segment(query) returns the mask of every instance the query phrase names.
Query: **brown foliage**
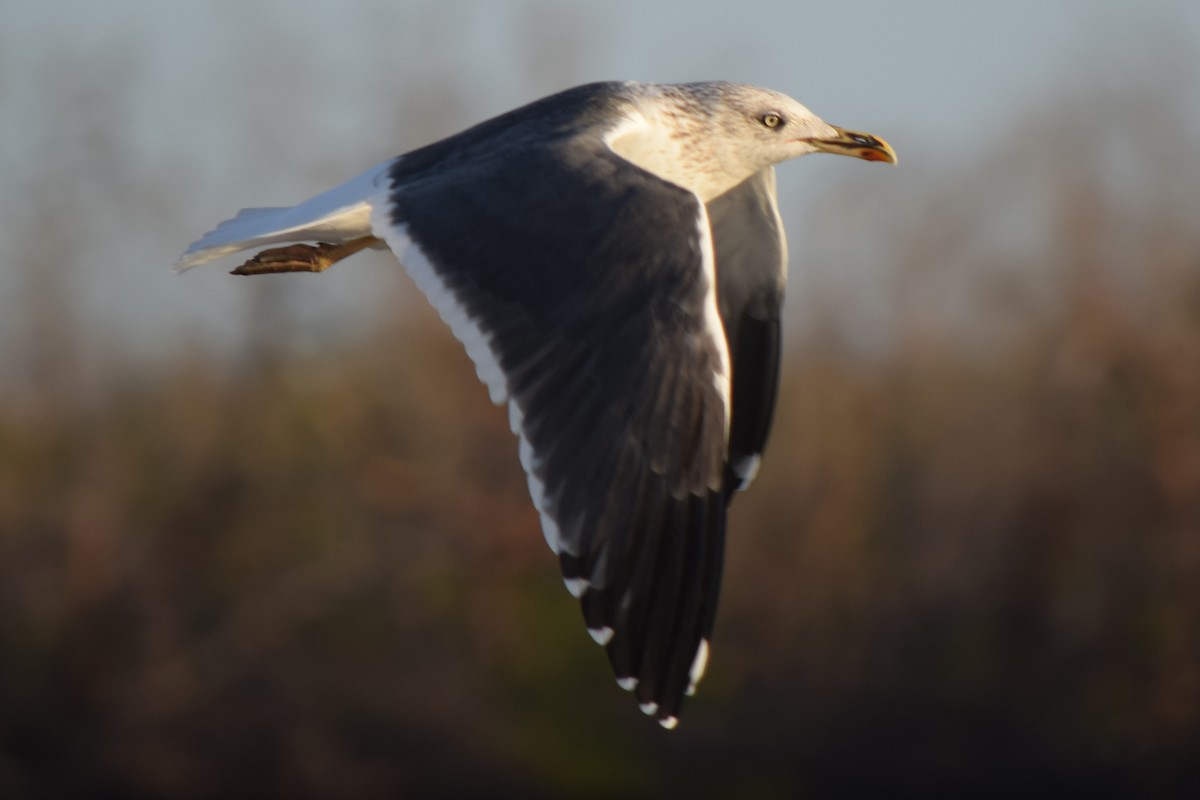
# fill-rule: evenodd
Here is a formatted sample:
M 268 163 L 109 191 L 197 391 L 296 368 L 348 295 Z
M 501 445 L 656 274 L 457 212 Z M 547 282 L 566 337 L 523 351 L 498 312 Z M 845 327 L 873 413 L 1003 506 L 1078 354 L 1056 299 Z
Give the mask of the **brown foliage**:
M 977 169 L 906 198 L 866 195 L 854 186 L 825 206 L 896 221 L 876 233 L 880 287 L 893 309 L 879 346 L 862 348 L 847 333 L 863 314 L 854 297 L 816 289 L 800 302 L 803 334 L 790 346 L 776 431 L 760 480 L 733 507 L 728 572 L 710 677 L 673 736 L 657 731 L 613 684 L 602 654 L 588 639 L 537 530 L 503 412 L 489 407 L 466 359 L 428 311 L 305 358 L 261 341 L 253 357 L 236 364 L 193 353 L 158 371 L 127 365 L 75 398 L 66 379 L 82 334 L 67 325 L 41 367 L 54 376 L 0 406 L 0 791 L 168 797 L 709 792 L 778 795 L 960 790 L 1009 795 L 1025 787 L 1096 793 L 1138 787 L 1183 796 L 1200 785 L 1195 759 L 1200 735 L 1200 248 L 1188 175 L 1158 169 L 1134 201 L 1083 171 L 1055 171 L 1008 148 Z M 858 233 L 831 222 L 824 234 L 832 253 Z M 1027 201 L 1043 209 L 1034 228 L 1008 205 Z

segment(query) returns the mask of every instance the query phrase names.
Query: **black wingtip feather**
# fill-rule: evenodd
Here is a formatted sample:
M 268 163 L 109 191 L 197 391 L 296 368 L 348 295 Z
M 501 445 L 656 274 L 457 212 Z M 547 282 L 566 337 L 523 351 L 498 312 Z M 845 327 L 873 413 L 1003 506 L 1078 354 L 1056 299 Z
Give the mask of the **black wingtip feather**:
M 669 494 L 662 490 L 639 498 L 650 503 L 638 509 L 647 512 L 662 511 L 663 515 L 640 516 L 639 523 L 653 522 L 657 536 L 644 537 L 651 540 L 631 565 L 633 580 L 626 585 L 587 590 L 580 601 L 588 629 L 612 628 L 614 633 L 606 648 L 621 684 L 632 689 L 642 710 L 656 717 L 664 727 L 674 728 L 685 697 L 692 686 L 693 669 L 702 640 L 710 637 L 716 604 L 714 593 L 719 576 L 724 537 L 724 504 L 721 492 L 687 496 L 684 500 L 669 499 Z

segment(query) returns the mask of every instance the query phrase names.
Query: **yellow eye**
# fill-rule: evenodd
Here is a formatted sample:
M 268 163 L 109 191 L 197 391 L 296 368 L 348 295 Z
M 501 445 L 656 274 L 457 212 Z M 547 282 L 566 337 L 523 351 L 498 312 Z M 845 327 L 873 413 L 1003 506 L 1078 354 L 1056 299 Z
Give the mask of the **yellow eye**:
M 768 112 L 761 117 L 761 121 L 763 125 L 770 129 L 775 129 L 783 125 L 783 118 L 779 113 L 773 112 Z

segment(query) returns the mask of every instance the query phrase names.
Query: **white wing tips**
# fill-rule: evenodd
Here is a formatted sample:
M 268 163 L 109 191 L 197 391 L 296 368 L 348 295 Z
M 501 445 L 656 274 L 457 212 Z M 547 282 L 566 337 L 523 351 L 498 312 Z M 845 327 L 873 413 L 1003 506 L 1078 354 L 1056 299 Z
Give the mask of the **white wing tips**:
M 732 473 L 739 479 L 740 483 L 735 487 L 737 491 L 745 491 L 757 476 L 761 463 L 761 452 L 735 459 L 731 464 Z
M 699 647 L 697 649 L 689 674 L 689 685 L 685 692 L 687 696 L 695 695 L 696 689 L 706 670 L 710 652 L 709 639 L 701 639 Z
M 606 646 L 611 640 L 614 634 L 614 628 L 605 626 L 597 629 L 588 628 L 588 632 L 595 642 L 602 646 Z
M 658 719 L 659 724 L 666 730 L 674 730 L 678 725 L 678 717 L 674 715 L 668 715 Z M 658 714 L 659 708 L 658 704 L 654 702 L 640 704 L 639 709 L 648 716 L 654 716 Z

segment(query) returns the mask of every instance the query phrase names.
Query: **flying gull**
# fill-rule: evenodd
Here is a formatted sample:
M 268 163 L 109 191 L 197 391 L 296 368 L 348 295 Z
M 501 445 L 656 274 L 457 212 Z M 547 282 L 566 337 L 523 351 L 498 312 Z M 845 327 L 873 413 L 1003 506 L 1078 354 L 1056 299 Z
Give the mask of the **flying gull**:
M 581 86 L 550 96 L 392 160 L 294 207 L 245 209 L 189 247 L 176 267 L 183 270 L 233 253 L 270 246 L 233 271 L 242 275 L 322 270 L 364 248 L 390 248 L 465 347 L 494 403 L 505 403 L 545 539 L 558 558 L 567 588 L 581 603 L 588 632 L 607 652 L 621 687 L 634 693 L 642 710 L 673 729 L 684 696 L 693 694 L 707 664 L 722 567 L 727 505 L 755 476 L 771 422 L 777 386 L 787 249 L 776 201 L 774 164 L 820 151 L 895 164 L 895 153 L 882 139 L 829 125 L 784 94 L 744 84 L 710 82 L 675 85 L 608 82 Z

